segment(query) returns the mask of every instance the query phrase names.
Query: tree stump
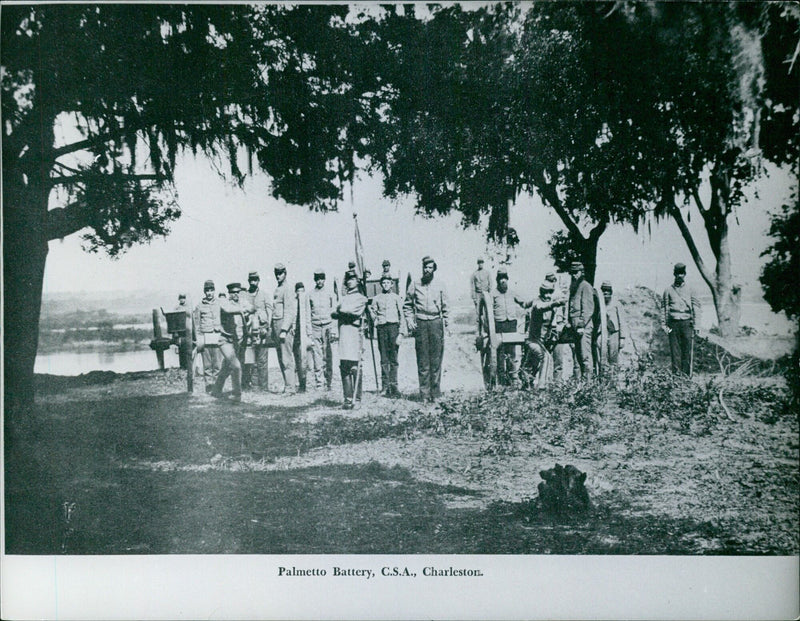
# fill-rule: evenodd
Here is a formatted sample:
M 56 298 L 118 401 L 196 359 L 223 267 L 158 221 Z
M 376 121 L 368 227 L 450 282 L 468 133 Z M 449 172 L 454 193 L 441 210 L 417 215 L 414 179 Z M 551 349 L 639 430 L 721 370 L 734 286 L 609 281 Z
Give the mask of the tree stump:
M 571 465 L 563 467 L 557 463 L 553 469 L 539 471 L 543 480 L 538 486 L 538 496 L 542 510 L 553 514 L 564 515 L 588 512 L 591 506 L 588 493 L 584 485 L 587 475 Z

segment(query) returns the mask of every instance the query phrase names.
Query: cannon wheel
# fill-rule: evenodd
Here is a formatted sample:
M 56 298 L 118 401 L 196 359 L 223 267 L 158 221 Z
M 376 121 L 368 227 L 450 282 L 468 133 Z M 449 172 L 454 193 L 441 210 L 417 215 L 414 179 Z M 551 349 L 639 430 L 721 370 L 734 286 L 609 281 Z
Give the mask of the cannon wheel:
M 497 379 L 497 349 L 499 344 L 494 324 L 492 320 L 491 301 L 490 296 L 488 292 L 484 292 L 479 300 L 478 315 L 478 335 L 480 339 L 480 349 L 481 365 L 485 386 L 489 391 L 495 386 Z

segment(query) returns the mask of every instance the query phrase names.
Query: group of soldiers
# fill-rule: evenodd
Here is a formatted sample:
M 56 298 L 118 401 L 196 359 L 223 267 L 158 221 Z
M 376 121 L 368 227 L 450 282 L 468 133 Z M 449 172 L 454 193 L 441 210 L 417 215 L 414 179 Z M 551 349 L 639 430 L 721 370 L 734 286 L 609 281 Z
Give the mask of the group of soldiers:
M 302 282 L 289 286 L 286 267 L 281 263 L 274 265 L 275 288 L 271 296 L 264 293 L 258 272 L 249 272 L 247 289 L 232 281 L 219 296 L 211 279 L 204 282 L 204 295 L 193 311 L 198 352 L 202 354 L 206 391 L 221 399 L 228 376 L 232 384 L 231 400 L 240 401 L 243 388 L 269 390 L 268 362 L 270 349 L 275 347 L 286 393 L 307 390 L 309 371 L 316 389 L 330 391 L 333 373 L 333 344 L 338 342 L 338 356 L 346 410 L 361 399 L 365 338 L 375 338 L 379 348 L 383 396 L 400 397 L 397 380 L 399 340 L 402 333 L 414 338 L 420 397 L 431 402 L 440 396 L 445 333 L 450 315 L 447 290 L 436 276 L 437 262 L 429 256 L 422 258 L 422 275 L 408 284 L 404 299 L 399 294 L 399 280 L 392 276 L 390 262 L 385 259 L 378 282 L 381 290 L 369 298 L 366 289 L 368 271 L 360 278 L 352 261 L 344 274 L 342 292 L 328 288 L 325 270 L 314 270 L 314 286 L 307 294 Z M 525 367 L 541 389 L 554 376 L 563 378 L 568 358 L 574 360 L 573 373 L 586 379 L 616 364 L 625 342 L 625 317 L 618 305 L 610 282 L 603 282 L 598 293 L 584 278 L 584 266 L 578 262 L 571 263 L 569 288 L 560 286 L 557 272 L 546 273 L 537 298 L 527 301 L 509 288 L 509 274 L 503 267 L 496 272 L 494 283 L 481 258 L 469 284 L 476 311 L 487 294 L 496 333 L 521 332 L 524 325 L 525 341 L 500 345 L 497 353 L 498 379 L 502 384 L 521 385 L 520 370 Z M 700 305 L 685 283 L 686 265 L 675 264 L 675 282 L 663 294 L 663 328 L 669 335 L 674 371 L 690 374 L 690 354 Z
M 524 322 L 526 337 L 523 345 L 513 342 L 500 344 L 497 354 L 497 379 L 501 384 L 520 385 L 520 370 L 526 369 L 537 387 L 544 388 L 552 377 L 564 378 L 568 360 L 572 360 L 574 377 L 590 378 L 618 364 L 620 350 L 624 347 L 627 332 L 625 316 L 614 297 L 612 284 L 607 280 L 602 283 L 598 292 L 586 281 L 584 265 L 580 262 L 571 262 L 569 287 L 561 289 L 556 272 L 547 273 L 539 288 L 538 298 L 531 300 L 523 299 L 508 287 L 509 275 L 503 267 L 497 271 L 493 290 L 490 273 L 484 268 L 484 260 L 479 258 L 477 269 L 471 276 L 471 295 L 477 311 L 485 293 L 489 296 L 495 332 L 501 334 L 519 332 Z M 662 327 L 669 337 L 673 373 L 691 374 L 694 341 L 699 320 L 700 305 L 697 298 L 685 282 L 686 265 L 678 262 L 673 268 L 674 282 L 662 295 Z M 480 335 L 475 346 L 480 349 L 483 345 Z
M 276 286 L 270 297 L 261 289 L 259 273 L 250 271 L 247 290 L 238 282 L 228 283 L 226 293 L 217 294 L 214 282 L 208 279 L 204 284 L 204 295 L 193 311 L 197 348 L 202 356 L 207 393 L 221 399 L 228 376 L 232 382 L 231 401 L 240 402 L 243 388 L 269 390 L 268 361 L 270 348 L 276 349 L 286 394 L 307 390 L 307 369 L 313 373 L 314 388 L 330 391 L 333 372 L 332 344 L 338 341 L 338 356 L 344 394 L 344 407 L 350 410 L 361 397 L 364 339 L 375 335 L 380 353 L 383 394 L 388 397 L 400 396 L 397 377 L 400 329 L 415 338 L 421 397 L 432 400 L 440 396 L 441 365 L 448 312 L 447 293 L 439 281 L 434 279 L 436 261 L 426 256 L 422 262 L 422 277 L 410 284 L 404 300 L 396 293 L 397 281 L 391 274 L 391 263 L 385 259 L 379 280 L 380 292 L 370 298 L 365 295 L 366 275 L 359 279 L 353 262 L 344 273 L 342 294 L 327 287 L 325 270 L 314 271 L 314 288 L 306 294 L 303 282 L 296 283 L 292 289 L 287 282 L 287 269 L 281 262 L 274 267 Z

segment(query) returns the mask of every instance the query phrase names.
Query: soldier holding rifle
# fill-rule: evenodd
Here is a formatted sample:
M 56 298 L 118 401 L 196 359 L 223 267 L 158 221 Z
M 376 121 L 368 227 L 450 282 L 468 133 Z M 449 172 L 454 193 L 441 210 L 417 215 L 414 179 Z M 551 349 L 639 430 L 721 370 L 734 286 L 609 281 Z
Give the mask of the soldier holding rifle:
M 320 391 L 323 387 L 323 379 L 326 390 L 330 390 L 332 378 L 332 329 L 331 325 L 332 321 L 331 314 L 335 308 L 334 295 L 325 287 L 326 275 L 323 269 L 317 268 L 314 273 L 315 286 L 308 295 L 311 315 L 310 321 L 312 332 L 312 359 L 316 388 Z
M 422 276 L 420 280 L 412 282 L 407 293 L 403 309 L 409 333 L 414 335 L 417 360 L 420 395 L 422 399 L 432 401 L 440 396 L 441 369 L 444 347 L 444 332 L 448 319 L 448 298 L 443 284 L 433 278 L 438 265 L 431 257 L 427 256 L 422 259 Z
M 663 312 L 662 327 L 669 337 L 672 370 L 674 374 L 682 373 L 690 377 L 692 370 L 693 345 L 699 319 L 700 305 L 693 291 L 685 282 L 686 274 L 686 265 L 678 262 L 674 267 L 674 283 L 664 291 L 662 302 Z
M 574 335 L 573 351 L 576 364 L 575 375 L 588 379 L 592 377 L 594 364 L 593 357 L 594 317 L 595 311 L 595 296 L 593 288 L 584 278 L 584 265 L 580 262 L 573 262 L 570 267 L 570 273 L 572 277 L 570 288 L 569 311 L 569 322 Z
M 265 342 L 269 334 L 270 319 L 272 312 L 272 305 L 267 295 L 260 287 L 260 275 L 253 270 L 248 276 L 249 289 L 241 294 L 242 299 L 249 304 L 253 311 L 250 341 L 255 353 L 255 378 L 252 370 L 253 365 L 247 364 L 243 370 L 243 382 L 245 386 L 257 384 L 260 390 L 266 392 L 268 388 L 268 353 L 269 349 Z
M 292 394 L 296 392 L 297 382 L 295 371 L 294 354 L 293 350 L 296 314 L 296 303 L 294 291 L 289 288 L 286 282 L 287 273 L 286 268 L 282 263 L 277 263 L 274 269 L 277 285 L 273 297 L 272 336 L 274 341 L 280 343 L 277 349 L 279 365 L 281 369 L 284 381 L 284 392 Z

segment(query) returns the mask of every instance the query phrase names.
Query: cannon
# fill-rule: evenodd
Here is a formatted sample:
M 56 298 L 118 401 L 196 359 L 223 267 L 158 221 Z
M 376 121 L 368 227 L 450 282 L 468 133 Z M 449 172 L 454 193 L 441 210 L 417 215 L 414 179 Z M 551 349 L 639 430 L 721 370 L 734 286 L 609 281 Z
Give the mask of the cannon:
M 515 346 L 522 347 L 526 341 L 525 334 L 519 331 L 502 333 L 496 331 L 493 313 L 491 296 L 489 292 L 484 292 L 479 300 L 478 311 L 478 335 L 476 341 L 476 348 L 479 352 L 485 387 L 490 391 L 498 384 L 498 350 L 502 345 L 511 344 Z M 520 325 L 518 329 L 524 327 Z
M 154 336 L 149 345 L 156 353 L 160 370 L 164 370 L 165 366 L 164 359 L 164 351 L 175 344 L 178 348 L 180 367 L 187 371 L 187 392 L 193 392 L 193 377 L 194 373 L 193 364 L 195 349 L 195 331 L 192 313 L 187 311 L 176 311 L 168 312 L 160 311 L 165 316 L 167 323 L 167 331 L 171 337 L 163 336 L 159 313 L 158 309 L 153 309 L 152 313 Z

